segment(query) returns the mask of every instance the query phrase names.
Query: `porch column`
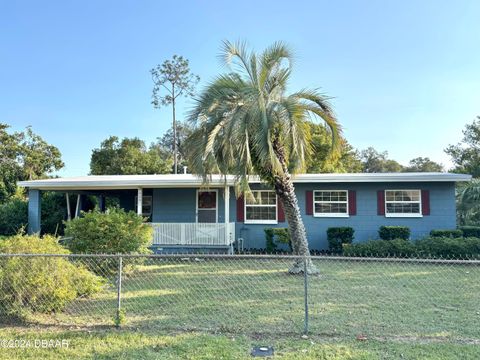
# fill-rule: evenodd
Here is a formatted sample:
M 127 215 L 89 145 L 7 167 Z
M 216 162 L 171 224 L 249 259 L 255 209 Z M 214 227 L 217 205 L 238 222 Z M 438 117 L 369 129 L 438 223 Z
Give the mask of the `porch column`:
M 106 210 L 105 197 L 104 195 L 99 195 L 98 198 L 99 207 L 99 211 L 103 213 Z
M 81 195 L 79 194 L 78 193 L 77 197 L 75 213 L 75 215 L 74 217 L 76 218 L 80 216 L 82 208 L 82 200 L 83 200 Z
M 36 189 L 29 189 L 28 194 L 28 234 L 40 233 L 41 227 L 41 192 Z
M 70 204 L 69 193 L 64 194 L 66 195 L 66 199 L 67 213 L 67 220 L 70 221 L 72 217 L 71 216 L 71 211 Z
M 143 200 L 143 190 L 142 188 L 138 188 L 137 199 L 137 215 L 142 216 Z
M 230 234 L 229 221 L 230 223 L 229 215 L 230 209 L 229 211 L 230 187 L 225 185 L 224 190 L 224 209 L 225 215 L 224 213 L 225 231 L 225 241 L 227 242 L 229 239 Z

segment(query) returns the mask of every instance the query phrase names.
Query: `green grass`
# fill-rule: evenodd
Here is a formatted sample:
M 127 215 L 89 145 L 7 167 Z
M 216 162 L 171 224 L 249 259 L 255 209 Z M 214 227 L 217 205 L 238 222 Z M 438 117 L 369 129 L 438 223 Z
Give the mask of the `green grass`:
M 323 259 L 314 261 L 322 272 L 321 276 L 309 278 L 309 339 L 300 339 L 304 325 L 303 277 L 287 275 L 286 271 L 291 260 L 266 260 L 241 259 L 232 261 L 153 261 L 127 273 L 123 283 L 122 307 L 127 319 L 120 331 L 113 328 L 117 292 L 113 286 L 91 299 L 83 299 L 71 304 L 64 314 L 34 316 L 24 325 L 14 324 L 0 328 L 0 339 L 27 338 L 71 339 L 69 349 L 0 349 L 0 356 L 7 358 L 90 358 L 94 356 L 99 358 L 226 359 L 248 359 L 251 346 L 258 344 L 274 344 L 279 358 L 292 359 L 372 359 L 423 358 L 427 359 L 480 358 L 480 266 L 358 262 Z M 368 339 L 361 342 L 357 337 Z

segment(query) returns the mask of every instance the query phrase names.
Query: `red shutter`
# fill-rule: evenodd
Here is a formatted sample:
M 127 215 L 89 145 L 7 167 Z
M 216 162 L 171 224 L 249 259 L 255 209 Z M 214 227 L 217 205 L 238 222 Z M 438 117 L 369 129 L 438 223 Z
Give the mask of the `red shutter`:
M 354 190 L 349 190 L 348 193 L 348 201 L 349 211 L 349 215 L 356 215 L 357 210 L 356 203 L 356 191 Z
M 241 196 L 237 199 L 237 221 L 240 222 L 244 222 L 244 198 L 245 197 Z
M 430 215 L 430 201 L 429 190 L 421 190 L 421 194 L 422 210 L 422 215 Z
M 378 191 L 377 192 L 377 214 L 380 215 L 385 215 L 385 194 L 384 190 L 380 190 Z
M 313 191 L 306 191 L 306 215 L 313 215 Z
M 277 218 L 278 222 L 285 222 L 285 216 L 284 212 L 283 205 L 280 199 L 277 196 Z

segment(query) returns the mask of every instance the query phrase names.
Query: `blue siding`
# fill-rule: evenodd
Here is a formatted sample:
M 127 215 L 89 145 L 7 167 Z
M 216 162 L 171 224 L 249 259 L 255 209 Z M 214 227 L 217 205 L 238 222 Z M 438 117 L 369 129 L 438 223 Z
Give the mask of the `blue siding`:
M 426 235 L 434 228 L 456 228 L 455 183 L 439 183 L 344 183 L 322 184 L 296 184 L 296 190 L 301 212 L 305 225 L 311 249 L 318 250 L 328 249 L 326 234 L 327 227 L 350 226 L 355 229 L 355 242 L 378 238 L 378 228 L 383 225 L 405 225 L 411 229 L 413 240 Z M 419 189 L 430 190 L 430 215 L 419 218 L 389 218 L 377 215 L 377 191 L 386 189 Z M 145 189 L 144 193 L 152 190 L 153 198 L 153 222 L 196 222 L 196 188 L 163 189 Z M 357 215 L 346 218 L 320 218 L 306 215 L 305 195 L 307 190 L 324 190 L 355 190 L 357 198 Z M 236 222 L 236 200 L 233 188 L 230 189 L 230 221 L 236 223 L 236 238 L 243 237 L 245 248 L 265 248 L 264 227 L 287 227 L 287 222 L 274 225 L 248 224 Z M 121 206 L 133 211 L 135 192 L 126 192 L 121 200 Z M 224 222 L 224 206 L 223 189 L 218 189 L 218 222 Z M 264 188 L 258 184 L 251 187 L 255 189 Z
M 412 234 L 412 239 L 417 239 L 428 234 L 434 228 L 456 228 L 455 183 L 396 183 L 392 184 L 380 183 L 336 183 L 334 184 L 296 184 L 296 190 L 301 212 L 307 232 L 310 248 L 316 250 L 323 250 L 328 248 L 326 233 L 327 227 L 350 226 L 355 229 L 355 242 L 378 238 L 378 228 L 383 225 L 402 225 L 410 227 Z M 430 205 L 431 215 L 418 218 L 389 218 L 377 215 L 377 191 L 386 189 L 424 189 L 430 191 Z M 306 215 L 305 195 L 307 190 L 322 190 L 320 189 L 345 190 L 356 190 L 357 198 L 357 215 L 346 218 L 320 218 L 310 215 Z M 280 223 L 276 225 L 257 225 L 237 223 L 236 228 L 236 236 L 244 238 L 244 247 L 249 248 L 265 248 L 264 227 L 285 227 L 288 223 Z
M 28 233 L 31 234 L 36 233 L 40 233 L 41 227 L 41 191 L 33 189 L 29 189 L 28 194 L 29 201 L 28 202 Z
M 196 222 L 196 203 L 197 189 L 193 188 L 169 189 L 166 188 L 162 189 L 153 189 L 153 211 L 152 222 Z M 218 208 L 218 222 L 224 222 L 224 193 L 223 189 L 218 189 L 218 196 L 217 200 Z M 230 222 L 235 221 L 235 217 L 231 217 Z

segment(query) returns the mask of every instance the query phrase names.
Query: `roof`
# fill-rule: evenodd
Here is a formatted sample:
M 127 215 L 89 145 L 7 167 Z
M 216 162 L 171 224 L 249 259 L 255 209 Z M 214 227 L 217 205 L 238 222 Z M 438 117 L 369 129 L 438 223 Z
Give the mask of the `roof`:
M 202 185 L 202 179 L 195 175 L 187 174 L 167 175 L 101 175 L 59 178 L 18 182 L 19 186 L 32 189 L 49 190 L 97 190 L 120 189 L 135 189 L 141 187 L 167 187 L 171 188 L 186 187 L 198 187 Z M 333 174 L 298 174 L 293 177 L 294 183 L 347 183 L 398 182 L 458 182 L 471 180 L 471 175 L 447 173 L 337 173 Z M 224 176 L 212 175 L 209 185 L 216 186 L 233 185 L 235 177 L 231 175 Z M 259 177 L 251 177 L 250 183 L 260 183 Z

